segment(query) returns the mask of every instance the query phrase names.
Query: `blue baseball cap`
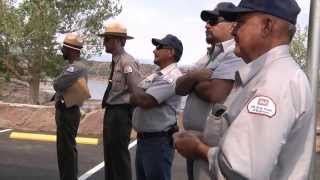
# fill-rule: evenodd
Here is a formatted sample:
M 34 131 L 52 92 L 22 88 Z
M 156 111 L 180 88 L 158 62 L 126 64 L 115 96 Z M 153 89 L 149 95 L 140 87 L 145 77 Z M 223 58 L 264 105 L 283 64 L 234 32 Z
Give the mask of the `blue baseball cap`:
M 183 52 L 183 47 L 182 43 L 176 36 L 169 34 L 164 37 L 165 38 L 160 39 L 152 38 L 152 44 L 156 46 L 161 45 L 169 47 L 175 49 L 177 60 L 176 58 L 177 62 L 181 57 Z
M 217 18 L 221 16 L 219 12 L 221 10 L 219 9 L 232 8 L 236 7 L 233 3 L 227 2 L 222 2 L 218 4 L 217 5 L 213 10 L 203 10 L 200 15 L 201 19 L 206 22 L 209 20 L 217 20 Z
M 220 9 L 220 13 L 222 17 L 229 21 L 235 21 L 241 14 L 253 12 L 260 12 L 271 15 L 277 17 L 278 17 L 289 22 L 293 24 L 296 24 L 297 17 L 301 10 L 299 6 L 295 0 L 241 0 L 238 6 L 236 7 L 225 7 Z

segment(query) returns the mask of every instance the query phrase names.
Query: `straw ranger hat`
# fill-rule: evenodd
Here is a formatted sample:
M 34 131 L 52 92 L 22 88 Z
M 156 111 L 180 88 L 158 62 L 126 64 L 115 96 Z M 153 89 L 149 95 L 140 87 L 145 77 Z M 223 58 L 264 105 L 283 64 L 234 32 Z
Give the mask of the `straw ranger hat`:
M 65 37 L 63 42 L 63 46 L 65 46 L 72 49 L 78 50 L 80 51 L 82 49 L 83 45 L 83 40 L 78 33 L 74 32 L 70 33 L 67 33 Z
M 133 39 L 133 37 L 132 36 L 128 36 L 127 33 L 127 28 L 123 25 L 118 22 L 113 22 L 109 24 L 107 24 L 104 28 L 104 33 L 100 34 L 97 35 L 102 37 L 111 36 L 122 37 L 128 39 Z

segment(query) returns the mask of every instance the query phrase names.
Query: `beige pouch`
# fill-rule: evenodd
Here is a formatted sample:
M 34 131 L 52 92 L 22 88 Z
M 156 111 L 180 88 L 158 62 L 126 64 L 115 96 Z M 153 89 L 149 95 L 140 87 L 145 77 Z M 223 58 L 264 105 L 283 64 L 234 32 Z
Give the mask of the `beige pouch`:
M 63 92 L 63 96 L 65 104 L 66 107 L 70 107 L 76 105 L 81 106 L 85 100 L 89 99 L 91 97 L 87 84 L 86 80 L 83 78 L 81 78 L 76 81 L 76 82 L 72 84 L 72 86 L 68 88 Z

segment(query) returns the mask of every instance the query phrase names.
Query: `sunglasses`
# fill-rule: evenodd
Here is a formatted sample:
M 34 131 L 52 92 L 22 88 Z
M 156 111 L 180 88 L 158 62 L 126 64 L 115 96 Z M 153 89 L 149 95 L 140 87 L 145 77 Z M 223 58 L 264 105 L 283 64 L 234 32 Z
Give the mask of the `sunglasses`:
M 171 49 L 171 47 L 163 45 L 158 45 L 157 47 L 156 45 L 156 50 L 165 49 Z
M 226 20 L 222 18 L 218 18 L 216 19 L 211 19 L 207 21 L 207 24 L 211 25 L 209 26 L 214 26 L 222 22 L 225 22 Z

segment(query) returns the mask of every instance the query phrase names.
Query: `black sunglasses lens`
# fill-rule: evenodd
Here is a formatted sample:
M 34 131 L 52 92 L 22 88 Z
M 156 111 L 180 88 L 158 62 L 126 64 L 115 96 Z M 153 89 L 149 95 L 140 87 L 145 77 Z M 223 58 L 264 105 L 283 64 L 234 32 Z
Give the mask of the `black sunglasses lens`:
M 220 18 L 216 19 L 213 20 L 213 19 L 207 21 L 208 24 L 212 26 L 216 25 L 222 22 L 225 22 L 225 19 L 223 18 L 218 17 Z
M 216 25 L 217 23 L 217 21 L 213 20 L 208 20 L 207 23 L 212 26 Z
M 163 48 L 163 46 L 161 45 L 159 45 L 155 47 L 157 48 L 155 49 L 159 50 Z

